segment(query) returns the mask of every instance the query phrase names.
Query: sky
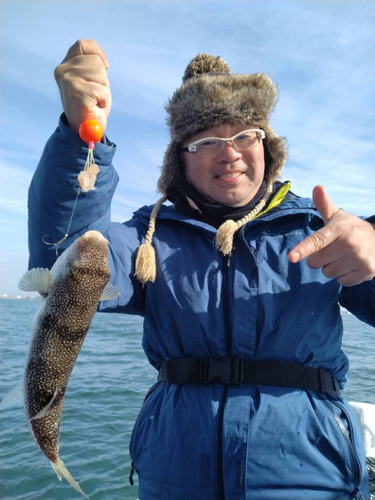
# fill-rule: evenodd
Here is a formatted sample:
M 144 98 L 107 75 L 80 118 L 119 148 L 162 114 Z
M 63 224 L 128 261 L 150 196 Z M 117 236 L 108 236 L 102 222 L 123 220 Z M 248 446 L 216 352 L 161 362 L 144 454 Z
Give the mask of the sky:
M 164 104 L 181 83 L 182 76 L 189 61 L 201 52 L 222 56 L 234 73 L 266 73 L 278 84 L 280 98 L 270 121 L 276 133 L 288 139 L 289 156 L 281 180 L 291 180 L 293 192 L 301 196 L 310 196 L 314 185 L 323 184 L 331 200 L 338 206 L 354 214 L 366 216 L 374 214 L 375 158 L 375 3 L 367 0 L 140 0 L 44 0 L 34 1 L 0 0 L 0 294 L 19 295 L 18 281 L 27 269 L 28 257 L 27 234 L 27 197 L 28 187 L 46 142 L 57 126 L 62 109 L 59 93 L 53 76 L 54 70 L 77 39 L 94 38 L 105 51 L 110 64 L 108 72 L 113 101 L 106 134 L 118 146 L 114 162 L 121 180 L 112 204 L 112 220 L 123 222 L 141 205 L 154 203 L 159 197 L 156 187 L 164 152 L 169 140 Z

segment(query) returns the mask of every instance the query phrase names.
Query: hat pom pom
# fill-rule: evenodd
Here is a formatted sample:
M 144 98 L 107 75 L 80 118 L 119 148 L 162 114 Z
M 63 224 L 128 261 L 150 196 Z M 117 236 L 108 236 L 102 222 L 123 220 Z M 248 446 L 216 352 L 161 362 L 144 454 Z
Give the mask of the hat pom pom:
M 184 84 L 189 78 L 198 76 L 202 74 L 215 72 L 222 73 L 230 73 L 231 70 L 228 64 L 219 56 L 215 57 L 208 54 L 200 53 L 190 62 L 185 71 L 183 78 Z

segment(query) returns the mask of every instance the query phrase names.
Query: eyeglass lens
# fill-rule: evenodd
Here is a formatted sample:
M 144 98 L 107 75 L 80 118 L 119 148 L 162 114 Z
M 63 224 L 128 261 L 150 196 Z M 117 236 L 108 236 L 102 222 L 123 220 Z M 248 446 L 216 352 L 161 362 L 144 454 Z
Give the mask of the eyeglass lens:
M 235 149 L 240 150 L 248 149 L 259 142 L 260 134 L 254 131 L 241 133 L 232 139 L 221 139 L 217 138 L 213 139 L 205 140 L 196 144 L 196 152 L 201 155 L 206 156 L 216 155 L 221 153 L 225 148 L 226 143 L 230 141 L 235 148 Z

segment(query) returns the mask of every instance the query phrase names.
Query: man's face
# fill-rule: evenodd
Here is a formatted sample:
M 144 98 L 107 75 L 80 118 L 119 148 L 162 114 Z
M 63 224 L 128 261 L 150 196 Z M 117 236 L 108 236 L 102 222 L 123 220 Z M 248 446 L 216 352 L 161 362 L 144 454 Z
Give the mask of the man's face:
M 260 140 L 249 149 L 238 151 L 228 142 L 222 152 L 215 156 L 202 156 L 195 153 L 184 152 L 186 180 L 196 188 L 198 192 L 211 201 L 222 203 L 234 207 L 244 206 L 256 195 L 264 178 L 265 171 L 264 150 L 262 140 Z M 207 137 L 215 137 L 224 138 L 231 137 L 242 131 L 257 127 L 249 125 L 240 125 L 222 124 L 196 134 L 183 143 L 183 147 L 199 139 Z

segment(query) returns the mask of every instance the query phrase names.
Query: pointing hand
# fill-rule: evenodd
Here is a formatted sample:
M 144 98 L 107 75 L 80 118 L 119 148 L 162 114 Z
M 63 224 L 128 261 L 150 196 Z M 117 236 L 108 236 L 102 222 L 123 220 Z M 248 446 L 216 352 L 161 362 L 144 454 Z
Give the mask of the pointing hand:
M 305 258 L 308 266 L 313 269 L 321 268 L 324 275 L 329 278 L 336 278 L 342 286 L 353 286 L 372 279 L 375 275 L 375 226 L 341 210 L 332 203 L 325 191 L 323 186 L 316 186 L 313 191 L 313 202 L 323 219 L 325 226 L 313 234 L 309 236 L 290 251 L 289 256 L 290 262 L 296 263 Z

